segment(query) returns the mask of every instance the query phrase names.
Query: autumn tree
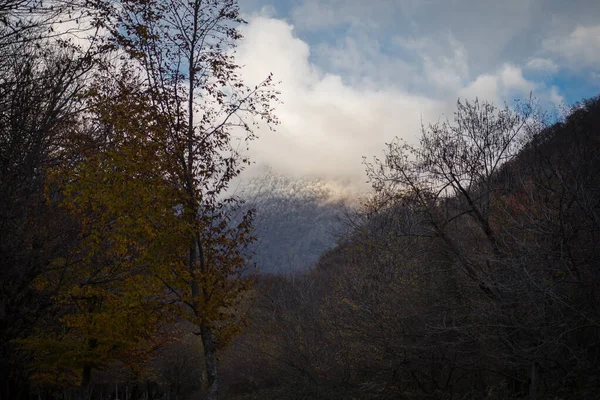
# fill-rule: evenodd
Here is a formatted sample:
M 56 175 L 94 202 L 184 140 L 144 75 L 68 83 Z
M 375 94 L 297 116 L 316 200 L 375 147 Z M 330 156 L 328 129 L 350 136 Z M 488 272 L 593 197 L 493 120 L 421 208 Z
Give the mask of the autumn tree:
M 86 390 L 93 370 L 141 352 L 172 305 L 178 305 L 178 314 L 192 321 L 203 341 L 210 396 L 215 397 L 218 389 L 216 347 L 235 334 L 243 318 L 238 307 L 249 284 L 249 245 L 252 241 L 252 211 L 239 217 L 231 212 L 238 202 L 225 196 L 229 181 L 239 174 L 248 160 L 242 154 L 259 120 L 273 124 L 271 103 L 275 98 L 270 77 L 252 89 L 243 84 L 231 54 L 240 35 L 237 29 L 242 22 L 235 1 L 158 2 L 150 1 L 98 2 L 94 5 L 59 1 L 45 3 L 27 0 L 1 3 L 0 47 L 10 56 L 0 62 L 2 93 L 1 115 L 2 195 L 2 258 L 9 267 L 4 270 L 2 305 L 8 316 L 24 315 L 18 307 L 30 293 L 43 300 L 45 313 L 31 323 L 39 329 L 18 342 L 32 354 L 38 381 L 58 378 L 58 385 L 79 384 Z M 96 30 L 90 45 L 79 48 L 58 37 L 67 33 L 54 24 L 86 18 Z M 113 35 L 111 44 L 96 38 L 99 30 Z M 90 85 L 89 72 L 105 72 Z M 51 214 L 57 219 L 39 222 Z M 121 58 L 115 65 L 111 55 Z
M 178 262 L 176 255 L 185 231 L 176 213 L 179 197 L 166 172 L 168 158 L 159 144 L 163 126 L 145 96 L 138 89 L 136 80 L 124 66 L 121 73 L 99 75 L 87 89 L 86 100 L 89 106 L 71 132 L 69 146 L 74 150 L 66 160 L 49 170 L 50 176 L 45 190 L 46 198 L 56 200 L 63 215 L 72 221 L 71 230 L 72 242 L 40 272 L 34 281 L 36 289 L 51 299 L 50 312 L 40 323 L 36 333 L 20 341 L 23 347 L 33 354 L 34 380 L 44 387 L 81 386 L 83 399 L 88 397 L 92 370 L 107 367 L 117 360 L 137 369 L 156 345 L 157 330 L 171 319 L 168 312 L 169 299 L 158 276 L 162 276 Z
M 196 324 L 203 341 L 208 383 L 208 399 L 217 398 L 218 382 L 216 347 L 220 342 L 219 335 L 228 336 L 233 327 L 220 321 L 227 321 L 236 310 L 236 304 L 249 282 L 244 270 L 248 267 L 248 245 L 252 242 L 251 211 L 238 221 L 233 221 L 229 210 L 236 200 L 226 198 L 228 183 L 239 174 L 248 161 L 241 151 L 255 137 L 254 130 L 259 119 L 268 125 L 275 122 L 272 112 L 272 102 L 276 99 L 269 76 L 256 87 L 247 87 L 241 79 L 232 54 L 236 44 L 241 37 L 238 27 L 243 23 L 237 3 L 233 0 L 155 1 L 123 0 L 113 32 L 117 45 L 138 62 L 140 74 L 144 76 L 144 88 L 150 96 L 153 106 L 167 122 L 167 133 L 161 143 L 170 158 L 176 161 L 169 172 L 174 179 L 174 185 L 184 193 L 180 205 L 181 218 L 187 221 L 189 228 L 187 264 L 164 278 L 164 283 L 185 309 L 188 318 Z

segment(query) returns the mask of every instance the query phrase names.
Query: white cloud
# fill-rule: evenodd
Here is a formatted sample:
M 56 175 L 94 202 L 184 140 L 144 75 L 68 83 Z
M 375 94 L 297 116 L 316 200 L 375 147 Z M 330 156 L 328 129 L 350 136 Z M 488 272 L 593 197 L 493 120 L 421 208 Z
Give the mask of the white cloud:
M 393 38 L 393 42 L 403 50 L 415 53 L 420 60 L 423 80 L 425 82 L 437 92 L 449 91 L 454 92 L 459 89 L 468 81 L 469 71 L 467 52 L 463 44 L 454 38 L 452 34 L 447 34 L 435 39 L 430 37 L 416 39 L 397 36 Z
M 532 58 L 526 63 L 525 68 L 531 71 L 536 72 L 547 74 L 554 74 L 558 72 L 559 68 L 553 61 L 547 58 Z
M 303 31 L 316 31 L 344 25 L 350 25 L 354 27 L 367 27 L 373 29 L 377 29 L 382 25 L 393 21 L 403 15 L 410 14 L 421 6 L 421 0 L 406 0 L 402 2 L 395 0 L 378 0 L 374 3 L 369 3 L 362 0 L 306 0 L 296 3 L 291 12 L 292 21 Z
M 600 25 L 594 26 L 577 26 L 566 36 L 555 37 L 544 40 L 542 46 L 544 51 L 553 56 L 557 57 L 560 63 L 574 69 L 589 68 L 599 68 L 600 64 Z
M 523 77 L 521 68 L 507 63 L 494 73 L 480 75 L 471 83 L 459 91 L 460 97 L 473 98 L 477 97 L 499 104 L 514 97 L 529 97 L 529 93 L 544 88 L 539 87 L 533 82 L 529 81 Z
M 333 29 L 337 31 L 355 29 L 359 27 L 366 29 L 380 40 L 385 41 L 395 35 L 407 37 L 427 38 L 447 44 L 445 37 L 449 33 L 463 45 L 470 58 L 471 70 L 478 73 L 497 65 L 500 54 L 513 51 L 532 36 L 524 34 L 532 25 L 532 20 L 536 15 L 536 2 L 557 0 L 506 0 L 502 1 L 486 0 L 481 1 L 451 0 L 379 0 L 375 1 L 353 0 L 296 0 L 289 15 L 301 32 L 321 32 L 329 34 Z M 518 47 L 513 41 L 519 39 Z M 517 61 L 505 59 L 501 61 Z
M 316 30 L 331 27 L 343 22 L 339 17 L 339 16 L 330 5 L 322 3 L 318 1 L 307 1 L 293 11 L 293 18 L 294 22 L 300 25 L 303 29 L 312 30 Z
M 463 98 L 472 99 L 476 98 L 485 99 L 497 103 L 499 100 L 499 80 L 497 75 L 484 74 L 477 77 L 474 81 L 464 88 L 459 91 L 459 96 Z
M 282 103 L 275 111 L 281 123 L 275 132 L 264 130 L 259 133 L 261 137 L 251 145 L 250 157 L 259 164 L 269 164 L 276 172 L 297 175 L 316 175 L 329 178 L 339 178 L 360 182 L 366 181 L 361 157 L 381 154 L 384 144 L 397 136 L 413 141 L 419 135 L 421 122 L 437 121 L 441 115 L 452 115 L 457 97 L 472 99 L 476 97 L 501 105 L 516 98 L 527 98 L 531 92 L 546 103 L 559 103 L 563 100 L 557 88 L 547 88 L 543 83 L 530 81 L 524 77 L 522 68 L 514 64 L 507 63 L 489 72 L 480 74 L 471 80 L 467 51 L 460 42 L 452 38 L 436 41 L 429 37 L 406 40 L 398 38 L 394 41 L 400 48 L 416 56 L 416 63 L 410 64 L 401 58 L 406 52 L 395 58 L 383 52 L 376 40 L 358 35 L 344 38 L 335 46 L 322 44 L 312 47 L 297 37 L 293 26 L 280 19 L 256 15 L 248 18 L 249 24 L 243 28 L 244 39 L 238 48 L 237 61 L 244 66 L 242 74 L 247 83 L 253 85 L 272 72 L 276 81 L 282 81 L 279 87 Z M 534 61 L 527 68 L 544 66 L 544 62 Z M 317 67 L 314 59 L 322 61 Z
M 346 83 L 375 88 L 384 86 L 405 87 L 408 82 L 414 84 L 414 78 L 411 82 L 403 78 L 416 76 L 418 65 L 412 65 L 401 59 L 390 56 L 383 51 L 381 43 L 377 40 L 368 36 L 363 32 L 356 32 L 337 41 L 334 45 L 326 43 L 321 43 L 315 46 L 315 61 L 324 69 L 332 73 L 340 74 Z
M 265 163 L 271 165 L 275 171 L 303 175 L 318 175 L 333 178 L 345 178 L 360 182 L 365 181 L 362 157 L 380 154 L 385 142 L 399 135 L 413 140 L 419 132 L 421 117 L 426 121 L 436 118 L 443 112 L 445 103 L 422 96 L 405 93 L 392 88 L 375 89 L 363 86 L 351 86 L 345 83 L 339 75 L 324 73 L 309 62 L 310 50 L 307 44 L 296 37 L 292 26 L 281 20 L 263 17 L 252 17 L 243 31 L 245 38 L 238 49 L 238 61 L 245 66 L 242 72 L 248 83 L 254 84 L 272 71 L 276 80 L 281 80 L 280 87 L 282 104 L 276 110 L 281 123 L 275 132 L 264 130 L 260 132 L 261 137 L 251 145 L 251 158 L 260 164 Z
M 312 38 L 330 44 L 339 40 L 340 34 L 347 35 L 358 29 L 364 29 L 369 35 L 383 43 L 395 36 L 423 38 L 446 45 L 444 37 L 450 33 L 464 48 L 469 57 L 469 72 L 475 76 L 487 73 L 506 63 L 521 65 L 531 73 L 537 73 L 539 77 L 557 72 L 557 68 L 568 67 L 583 73 L 579 77 L 590 74 L 585 69 L 597 69 L 600 62 L 600 25 L 600 8 L 597 0 L 506 0 L 502 1 L 492 0 L 473 1 L 467 0 L 379 0 L 375 1 L 353 0 L 280 0 L 276 2 L 303 34 L 310 33 Z M 454 80 L 447 76 L 442 78 Z
M 275 80 L 282 80 L 286 87 L 292 86 L 292 90 L 301 89 L 305 90 L 319 79 L 319 72 L 307 61 L 310 55 L 310 49 L 307 43 L 299 39 L 292 34 L 293 26 L 281 20 L 264 16 L 254 16 L 242 30 L 244 38 L 237 51 L 237 61 L 244 66 L 243 70 L 244 76 L 252 85 L 263 80 L 270 71 L 276 74 Z
M 559 90 L 556 86 L 552 86 L 551 89 L 549 99 L 554 107 L 558 109 L 559 108 L 563 106 L 564 106 L 565 102 L 564 98 L 561 94 L 560 96 Z
M 500 72 L 500 78 L 502 82 L 504 89 L 508 91 L 515 91 L 521 93 L 526 93 L 535 90 L 535 84 L 526 80 L 523 76 L 521 68 L 508 64 L 503 67 Z

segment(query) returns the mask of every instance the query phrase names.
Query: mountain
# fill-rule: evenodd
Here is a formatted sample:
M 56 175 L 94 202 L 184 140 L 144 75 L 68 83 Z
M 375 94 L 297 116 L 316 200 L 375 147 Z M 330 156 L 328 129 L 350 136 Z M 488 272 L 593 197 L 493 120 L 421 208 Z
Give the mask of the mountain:
M 344 231 L 344 215 L 356 205 L 357 191 L 343 183 L 316 178 L 294 178 L 269 172 L 262 177 L 253 179 L 238 188 L 237 195 L 246 201 L 244 208 L 254 208 L 256 212 L 255 226 L 258 240 L 254 249 L 256 262 L 261 273 L 292 274 L 307 271 L 325 251 L 335 246 L 337 237 Z

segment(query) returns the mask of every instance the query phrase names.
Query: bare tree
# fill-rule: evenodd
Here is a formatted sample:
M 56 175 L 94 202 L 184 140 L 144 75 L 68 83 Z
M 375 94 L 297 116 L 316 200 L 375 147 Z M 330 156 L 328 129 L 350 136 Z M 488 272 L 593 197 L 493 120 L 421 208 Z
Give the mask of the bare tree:
M 368 175 L 383 204 L 401 202 L 423 218 L 427 232 L 419 233 L 441 238 L 456 257 L 467 276 L 481 285 L 481 289 L 489 296 L 496 296 L 487 276 L 490 255 L 498 252 L 496 229 L 490 220 L 490 203 L 500 194 L 495 181 L 502 166 L 517 155 L 526 134 L 525 125 L 529 114 L 519 114 L 507 108 L 499 111 L 493 104 L 476 102 L 458 102 L 454 122 L 447 121 L 423 127 L 419 145 L 413 147 L 400 139 L 388 144 L 384 161 L 376 159 L 373 163 L 366 163 Z M 475 239 L 486 242 L 484 259 L 477 259 L 471 250 L 461 248 L 461 244 L 450 233 L 461 219 L 466 219 L 477 227 Z
M 3 55 L 0 62 L 0 205 L 0 257 L 2 325 L 2 351 L 12 352 L 14 346 L 10 340 L 27 333 L 32 323 L 44 309 L 45 300 L 37 297 L 32 292 L 31 283 L 53 258 L 59 256 L 72 239 L 68 232 L 72 227 L 57 208 L 56 199 L 47 198 L 48 170 L 68 159 L 72 150 L 68 145 L 72 137 L 73 127 L 78 121 L 85 104 L 81 96 L 86 87 L 89 74 L 94 67 L 93 59 L 69 47 L 62 46 L 39 39 L 10 44 L 0 37 L 0 50 Z M 22 6 L 25 2 L 1 4 L 7 8 L 2 11 L 2 17 L 10 18 L 5 13 L 13 13 L 13 7 Z M 1 358 L 8 361 L 17 361 L 16 352 Z M 3 379 L 3 390 L 9 390 L 6 386 Z M 20 395 L 12 392 L 8 397 Z

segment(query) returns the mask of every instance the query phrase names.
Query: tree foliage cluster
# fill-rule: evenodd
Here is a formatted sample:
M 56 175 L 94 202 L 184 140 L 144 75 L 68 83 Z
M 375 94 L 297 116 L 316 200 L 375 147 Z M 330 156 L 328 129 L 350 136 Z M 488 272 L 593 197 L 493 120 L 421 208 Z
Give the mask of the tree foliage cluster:
M 306 275 L 292 278 L 264 277 L 258 289 L 264 294 L 251 313 L 252 323 L 234 343 L 224 361 L 224 373 L 233 398 L 412 399 L 595 399 L 600 391 L 600 346 L 598 217 L 600 209 L 599 136 L 600 98 L 594 98 L 577 105 L 563 121 L 550 123 L 530 101 L 512 109 L 499 109 L 485 102 L 458 102 L 455 118 L 424 127 L 417 146 L 398 140 L 388 144 L 384 158 L 365 163 L 376 193 L 349 222 L 354 229 Z M 242 362 L 235 356 L 240 353 L 248 355 Z
M 259 125 L 272 126 L 276 121 L 271 110 L 277 99 L 270 77 L 250 88 L 240 78 L 233 54 L 242 21 L 237 3 L 231 0 L 159 1 L 152 0 L 82 1 L 4 0 L 0 2 L 0 182 L 0 307 L 1 363 L 0 398 L 97 399 L 122 396 L 133 399 L 172 395 L 179 399 L 188 391 L 203 392 L 210 400 L 218 397 L 217 351 L 241 329 L 252 276 L 253 210 L 235 214 L 239 201 L 226 195 L 228 184 L 249 163 L 243 153 Z

